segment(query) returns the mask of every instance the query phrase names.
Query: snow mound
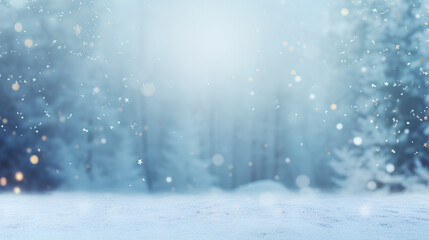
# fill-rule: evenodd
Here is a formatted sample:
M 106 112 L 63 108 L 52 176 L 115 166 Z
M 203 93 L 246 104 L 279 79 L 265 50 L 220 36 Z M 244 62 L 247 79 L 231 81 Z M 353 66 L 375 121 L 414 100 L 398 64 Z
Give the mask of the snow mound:
M 259 181 L 258 181 L 242 185 L 238 188 L 237 188 L 235 192 L 239 193 L 248 194 L 258 194 L 266 192 L 275 193 L 287 193 L 288 191 L 281 183 L 271 180 L 261 180 Z
M 304 196 L 291 193 L 286 196 L 272 192 L 262 192 L 258 195 L 246 196 L 234 192 L 229 194 L 193 195 L 104 194 L 96 193 L 57 193 L 42 195 L 24 195 L 0 194 L 0 239 L 28 240 L 65 240 L 86 239 L 90 240 L 147 239 L 167 240 L 171 239 L 238 240 L 278 240 L 282 239 L 299 240 L 303 239 L 350 240 L 372 239 L 376 240 L 395 239 L 404 239 L 427 240 L 429 235 L 429 214 L 428 195 L 369 196 L 365 197 L 329 195 L 323 197 L 319 196 Z M 254 191 L 273 189 L 280 190 L 279 185 L 269 181 L 263 181 L 243 189 Z

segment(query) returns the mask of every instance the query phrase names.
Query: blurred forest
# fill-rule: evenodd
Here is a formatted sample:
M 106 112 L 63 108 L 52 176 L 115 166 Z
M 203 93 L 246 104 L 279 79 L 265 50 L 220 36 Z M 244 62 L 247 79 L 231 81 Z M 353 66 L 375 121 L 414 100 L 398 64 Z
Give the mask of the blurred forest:
M 429 132 L 427 107 L 429 103 L 427 61 L 429 39 L 428 28 L 428 2 L 416 0 L 258 1 L 175 1 L 63 0 L 0 0 L 0 192 L 67 190 L 142 192 L 169 191 L 198 191 L 218 187 L 225 189 L 235 189 L 246 183 L 267 179 L 277 181 L 294 190 L 312 188 L 328 191 L 364 192 L 371 191 L 401 192 L 426 189 L 429 178 L 429 153 L 427 147 Z

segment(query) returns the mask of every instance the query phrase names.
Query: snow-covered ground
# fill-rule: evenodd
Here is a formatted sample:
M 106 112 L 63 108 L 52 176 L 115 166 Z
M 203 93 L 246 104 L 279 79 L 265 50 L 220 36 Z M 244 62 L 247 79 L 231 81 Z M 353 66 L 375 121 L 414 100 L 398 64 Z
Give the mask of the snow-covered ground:
M 243 189 L 232 193 L 214 192 L 196 195 L 166 194 L 159 195 L 87 193 L 59 193 L 40 195 L 0 195 L 0 239 L 9 240 L 30 239 L 34 240 L 69 239 L 210 239 L 423 239 L 429 239 L 429 196 L 419 195 L 369 196 L 364 197 L 325 195 L 299 195 L 261 185 L 254 188 Z

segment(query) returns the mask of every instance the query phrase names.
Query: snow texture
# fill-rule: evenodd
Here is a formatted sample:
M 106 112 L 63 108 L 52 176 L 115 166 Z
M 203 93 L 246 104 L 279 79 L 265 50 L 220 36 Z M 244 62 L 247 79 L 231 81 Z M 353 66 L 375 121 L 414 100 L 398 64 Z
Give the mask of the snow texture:
M 0 195 L 0 239 L 30 239 L 37 240 L 64 239 L 229 239 L 429 239 L 429 196 L 417 195 L 365 196 L 347 196 L 304 194 L 299 195 L 278 189 L 274 191 L 268 186 L 269 192 L 242 191 L 224 193 L 219 191 L 205 194 L 193 195 L 173 195 L 169 194 L 147 195 L 140 194 L 130 195 L 95 193 L 58 193 L 43 195 Z M 257 191 L 261 190 L 261 186 L 257 186 Z

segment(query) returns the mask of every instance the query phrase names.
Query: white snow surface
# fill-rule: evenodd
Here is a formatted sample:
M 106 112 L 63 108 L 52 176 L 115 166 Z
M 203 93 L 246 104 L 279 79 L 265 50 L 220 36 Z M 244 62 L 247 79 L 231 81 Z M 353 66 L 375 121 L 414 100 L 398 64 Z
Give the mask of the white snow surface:
M 290 193 L 277 187 L 266 186 L 267 192 L 259 183 L 254 191 L 216 192 L 201 194 L 119 194 L 93 193 L 57 193 L 38 195 L 18 195 L 6 194 L 0 195 L 0 240 L 17 240 L 24 239 L 41 240 L 60 239 L 64 240 L 89 239 L 223 239 L 397 239 L 429 239 L 429 195 L 352 196 Z

